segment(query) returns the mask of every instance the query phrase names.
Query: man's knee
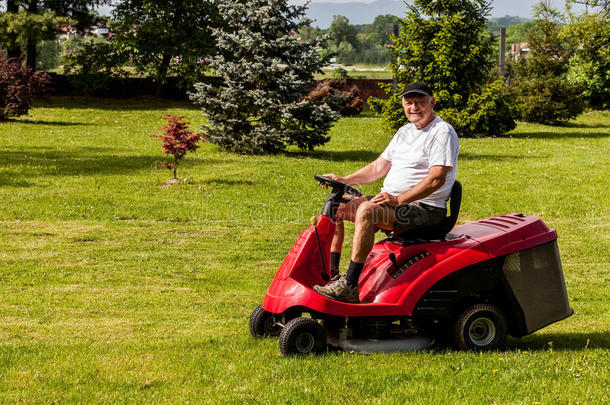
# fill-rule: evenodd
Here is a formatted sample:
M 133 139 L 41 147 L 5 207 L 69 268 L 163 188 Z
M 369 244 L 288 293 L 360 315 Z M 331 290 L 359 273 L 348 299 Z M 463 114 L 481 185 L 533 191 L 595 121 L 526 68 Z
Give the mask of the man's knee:
M 378 227 L 385 229 L 391 229 L 394 223 L 393 208 L 386 206 L 380 205 L 367 201 L 362 203 L 358 209 L 356 217 L 356 223 L 368 223 L 376 225 Z
M 361 203 L 358 208 L 356 214 L 356 222 L 360 222 L 364 221 L 371 222 L 375 222 L 375 215 L 376 211 L 379 207 L 378 205 L 369 201 L 364 201 L 366 202 Z
M 337 213 L 337 217 L 340 219 L 349 221 L 354 222 L 356 218 L 358 209 L 363 202 L 366 201 L 366 197 L 356 197 L 347 203 L 343 203 L 341 204 Z

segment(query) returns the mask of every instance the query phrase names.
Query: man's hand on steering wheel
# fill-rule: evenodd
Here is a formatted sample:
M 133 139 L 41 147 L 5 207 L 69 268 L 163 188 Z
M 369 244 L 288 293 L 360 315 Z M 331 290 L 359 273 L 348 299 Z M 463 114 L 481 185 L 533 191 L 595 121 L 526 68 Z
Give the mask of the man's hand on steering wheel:
M 323 177 L 326 177 L 340 182 L 345 184 L 350 185 L 347 180 L 343 177 L 339 176 L 335 174 L 324 174 Z M 328 187 L 328 184 L 320 181 L 318 181 L 318 185 L 325 188 Z
M 370 201 L 373 203 L 380 205 L 385 205 L 391 207 L 395 207 L 400 204 L 399 203 L 398 198 L 397 196 L 393 196 L 385 192 L 382 192 L 373 197 Z

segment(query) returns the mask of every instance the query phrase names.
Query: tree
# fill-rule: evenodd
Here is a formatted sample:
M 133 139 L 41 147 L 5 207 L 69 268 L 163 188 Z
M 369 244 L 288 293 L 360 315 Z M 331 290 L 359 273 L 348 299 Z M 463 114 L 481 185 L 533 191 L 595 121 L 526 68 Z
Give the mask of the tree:
M 602 11 L 594 13 L 587 13 L 572 17 L 572 21 L 563 28 L 562 34 L 570 43 L 574 53 L 569 60 L 566 78 L 568 82 L 583 89 L 582 95 L 592 107 L 605 108 L 610 107 L 610 14 Z
M 568 41 L 561 36 L 561 15 L 547 3 L 541 2 L 536 9 L 536 29 L 529 32 L 528 40 L 530 51 L 525 59 L 518 62 L 514 70 L 516 74 L 515 90 L 518 100 L 518 108 L 522 118 L 527 121 L 553 125 L 564 123 L 582 112 L 584 107 L 581 96 L 582 88 L 567 82 L 566 75 L 570 58 L 573 52 Z
M 604 17 L 610 16 L 610 0 L 566 0 L 566 6 L 569 13 L 574 4 L 583 5 L 585 6 L 585 14 L 589 14 L 590 12 L 599 14 Z
M 338 49 L 345 47 L 350 47 L 357 50 L 360 46 L 357 36 L 357 32 L 354 26 L 350 24 L 348 18 L 340 15 L 335 15 L 328 30 L 328 34 L 330 38 L 329 45 Z
M 384 65 L 390 62 L 390 55 L 389 46 L 392 43 L 390 38 L 393 34 L 397 18 L 395 16 L 387 14 L 388 15 L 378 15 L 372 24 L 364 26 L 362 32 L 358 36 L 361 43 L 361 50 L 357 56 L 359 62 L 371 63 L 380 65 Z
M 488 30 L 486 17 L 490 8 L 490 3 L 484 0 L 415 0 L 404 19 L 400 20 L 401 31 L 398 37 L 393 37 L 394 44 L 390 69 L 399 86 L 396 90 L 392 85 L 386 85 L 385 90 L 390 96 L 389 100 L 370 99 L 372 108 L 383 114 L 387 125 L 394 130 L 408 122 L 401 108 L 400 89 L 411 82 L 425 81 L 432 87 L 437 102 L 435 109 L 441 117 L 445 118 L 453 125 L 460 136 L 499 136 L 514 128 L 516 124 L 512 118 L 513 109 L 510 105 L 506 88 L 499 79 L 490 81 L 490 71 L 494 63 L 492 59 L 494 40 Z M 479 114 L 467 114 L 466 111 L 477 111 Z
M 211 27 L 218 27 L 222 23 L 214 0 L 121 0 L 113 11 L 114 23 L 110 26 L 115 35 L 113 42 L 115 51 L 129 58 L 135 66 L 138 72 L 151 77 L 159 84 L 165 83 L 167 76 L 174 75 L 186 78 L 185 87 L 202 78 L 206 67 L 203 62 L 214 50 L 214 40 L 211 34 Z
M 181 160 L 185 158 L 187 152 L 195 152 L 200 146 L 196 144 L 201 141 L 205 142 L 205 133 L 194 133 L 189 127 L 191 122 L 183 121 L 184 116 L 173 116 L 165 113 L 163 119 L 168 122 L 159 128 L 163 133 L 163 135 L 151 134 L 149 137 L 162 139 L 162 147 L 163 153 L 174 157 L 173 162 L 164 161 L 162 165 L 167 168 L 174 171 L 172 180 L 177 180 L 177 168 Z
M 289 6 L 285 0 L 223 0 L 219 5 L 221 14 L 225 19 L 225 28 L 213 30 L 218 53 L 209 59 L 209 64 L 223 80 L 220 85 L 198 83 L 191 99 L 202 107 L 208 123 L 204 128 L 209 140 L 224 149 L 241 153 L 277 153 L 293 143 L 301 149 L 309 150 L 330 140 L 325 135 L 338 117 L 326 104 L 317 104 L 305 98 L 313 83 L 313 74 L 319 71 L 326 61 L 318 55 L 320 40 L 302 41 L 295 34 L 312 20 L 303 18 L 305 6 Z
M 25 56 L 26 63 L 30 68 L 35 69 L 37 64 L 37 44 L 41 41 L 55 39 L 58 32 L 57 27 L 61 25 L 70 23 L 81 29 L 87 28 L 96 21 L 96 14 L 91 10 L 95 5 L 108 3 L 108 0 L 7 0 L 7 12 L 0 15 L 0 42 L 4 43 L 8 49 L 10 57 Z

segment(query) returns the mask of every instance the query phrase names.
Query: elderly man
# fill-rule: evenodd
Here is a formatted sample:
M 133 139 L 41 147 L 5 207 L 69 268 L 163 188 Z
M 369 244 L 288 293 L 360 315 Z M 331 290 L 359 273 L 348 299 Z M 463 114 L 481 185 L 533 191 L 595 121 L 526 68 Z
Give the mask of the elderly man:
M 358 289 L 358 280 L 365 261 L 374 244 L 375 233 L 378 228 L 400 232 L 423 226 L 431 226 L 440 222 L 446 215 L 446 204 L 456 177 L 459 142 L 456 132 L 450 125 L 434 114 L 435 99 L 428 85 L 423 82 L 416 82 L 406 87 L 402 94 L 403 109 L 410 123 L 400 128 L 379 158 L 355 172 L 344 177 L 332 174 L 326 176 L 350 185 L 367 184 L 386 176 L 380 193 L 372 197 L 357 197 L 339 207 L 337 214 L 337 227 L 331 247 L 331 270 L 334 280 L 324 286 L 314 286 L 314 290 L 325 297 L 346 302 L 359 302 Z M 343 220 L 355 221 L 355 228 L 351 260 L 345 275 L 340 278 L 338 268 L 344 234 Z

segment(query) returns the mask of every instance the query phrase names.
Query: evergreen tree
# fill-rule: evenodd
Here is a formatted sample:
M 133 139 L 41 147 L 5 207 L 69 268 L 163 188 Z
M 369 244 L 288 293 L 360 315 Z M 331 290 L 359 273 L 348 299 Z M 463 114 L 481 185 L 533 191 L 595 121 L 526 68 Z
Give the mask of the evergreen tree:
M 213 34 L 216 40 L 217 54 L 209 59 L 209 64 L 223 80 L 220 85 L 200 83 L 195 85 L 196 91 L 190 98 L 201 106 L 208 123 L 204 128 L 209 140 L 224 149 L 241 153 L 277 153 L 292 143 L 300 148 L 310 150 L 329 141 L 325 135 L 338 117 L 326 104 L 317 104 L 305 97 L 313 81 L 313 75 L 326 63 L 318 54 L 319 40 L 303 41 L 295 34 L 303 27 L 309 24 L 310 20 L 303 18 L 305 6 L 289 6 L 285 0 L 226 0 L 219 3 L 220 15 L 224 16 L 227 28 L 214 30 Z
M 487 28 L 487 16 L 491 4 L 485 0 L 415 0 L 404 19 L 400 20 L 401 31 L 398 37 L 394 37 L 393 60 L 389 67 L 399 86 L 395 90 L 391 84 L 384 88 L 390 96 L 389 100 L 371 99 L 372 108 L 384 115 L 387 125 L 394 130 L 408 122 L 401 108 L 400 89 L 411 82 L 426 81 L 433 90 L 437 104 L 435 110 L 452 124 L 460 136 L 496 136 L 504 134 L 516 126 L 512 116 L 513 112 L 506 88 L 500 79 L 490 82 L 490 72 L 494 63 L 492 59 L 494 40 Z

